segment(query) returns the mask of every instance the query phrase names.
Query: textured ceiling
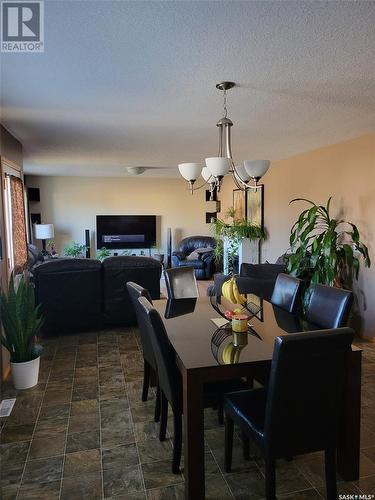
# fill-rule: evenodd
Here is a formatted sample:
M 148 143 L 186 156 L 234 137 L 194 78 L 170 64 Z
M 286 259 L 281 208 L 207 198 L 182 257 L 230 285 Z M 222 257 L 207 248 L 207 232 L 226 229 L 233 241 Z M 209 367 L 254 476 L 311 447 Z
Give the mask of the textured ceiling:
M 45 54 L 1 54 L 1 93 L 2 121 L 25 145 L 25 171 L 29 173 L 67 175 L 127 175 L 126 167 L 138 165 L 170 167 L 142 175 L 175 176 L 177 162 L 198 161 L 217 154 L 216 120 L 221 116 L 221 97 L 214 84 L 227 78 L 239 84 L 228 95 L 229 115 L 233 121 L 233 150 L 237 161 L 254 158 L 278 159 L 360 135 L 375 130 L 375 2 L 311 1 L 189 2 L 45 1 Z

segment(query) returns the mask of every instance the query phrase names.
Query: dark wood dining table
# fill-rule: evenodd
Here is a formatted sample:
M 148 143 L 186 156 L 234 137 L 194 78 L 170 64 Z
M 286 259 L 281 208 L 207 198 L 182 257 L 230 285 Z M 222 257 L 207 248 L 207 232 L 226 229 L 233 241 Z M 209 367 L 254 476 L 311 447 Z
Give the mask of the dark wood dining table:
M 185 499 L 197 500 L 205 498 L 203 385 L 208 382 L 243 377 L 264 379 L 269 372 L 272 358 L 274 341 L 277 336 L 319 329 L 316 325 L 310 324 L 260 298 L 249 295 L 246 309 L 251 318 L 247 334 L 234 334 L 223 315 L 224 311 L 237 307 L 222 297 L 205 297 L 194 299 L 156 300 L 153 305 L 161 315 L 170 341 L 176 353 L 176 362 L 183 379 L 184 452 Z M 337 454 L 338 472 L 344 480 L 354 480 L 359 478 L 360 424 L 361 364 L 361 350 L 353 346 L 348 366 L 348 373 L 345 394 L 345 405 L 341 422 Z

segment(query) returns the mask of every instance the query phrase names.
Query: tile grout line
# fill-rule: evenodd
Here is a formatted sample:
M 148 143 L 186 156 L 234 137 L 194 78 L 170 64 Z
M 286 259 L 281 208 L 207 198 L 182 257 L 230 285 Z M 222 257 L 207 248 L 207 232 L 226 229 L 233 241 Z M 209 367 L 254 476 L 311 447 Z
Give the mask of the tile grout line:
M 232 491 L 229 484 L 226 479 L 225 475 L 223 473 L 212 449 L 209 447 L 211 455 L 212 455 L 213 459 L 217 466 L 220 474 L 224 480 L 224 481 L 226 484 L 233 499 L 235 499 L 234 493 Z M 206 473 L 205 476 L 206 478 Z
M 97 365 L 97 377 L 98 399 L 99 425 L 99 434 L 100 456 L 100 464 L 101 484 L 101 488 L 102 498 L 104 499 L 104 483 L 103 460 L 103 449 L 102 434 L 101 413 L 101 409 L 100 376 L 100 360 L 99 347 L 100 333 L 98 332 L 96 340 Z
M 18 499 L 19 495 L 23 482 L 25 472 L 30 453 L 35 433 L 35 431 L 40 415 L 48 385 L 52 370 L 53 363 L 55 359 L 57 350 L 57 346 L 56 345 L 53 358 L 46 382 L 45 388 L 43 392 L 43 395 L 40 404 L 39 409 L 32 434 L 31 436 L 29 448 L 26 456 L 24 465 L 17 492 L 16 496 L 16 500 Z
M 138 442 L 136 439 L 135 431 L 135 427 L 133 419 L 132 410 L 129 397 L 127 395 L 129 406 L 129 412 L 131 420 L 135 443 L 138 459 L 138 465 L 141 476 L 143 486 L 143 490 L 145 494 L 146 498 L 148 498 L 145 483 L 143 471 L 141 463 L 141 459 L 138 446 Z M 125 390 L 126 388 L 126 375 L 125 377 L 123 362 L 122 357 L 120 354 L 120 359 L 121 367 L 124 378 L 125 386 Z M 136 341 L 138 349 L 138 352 L 140 352 L 138 341 L 132 327 L 132 334 Z M 118 337 L 116 334 L 117 343 L 118 345 Z M 127 389 L 126 392 L 127 394 Z
M 63 457 L 63 461 L 61 474 L 59 494 L 59 499 L 61 499 L 64 474 L 66 455 L 67 445 L 69 433 L 70 420 L 71 416 L 72 406 L 73 390 L 75 378 L 77 358 L 78 354 L 78 342 L 77 344 L 74 360 L 73 376 L 72 383 L 71 392 L 71 396 L 69 404 L 69 411 L 67 427 L 66 432 L 66 436 Z M 78 341 L 79 343 L 79 335 L 78 337 Z

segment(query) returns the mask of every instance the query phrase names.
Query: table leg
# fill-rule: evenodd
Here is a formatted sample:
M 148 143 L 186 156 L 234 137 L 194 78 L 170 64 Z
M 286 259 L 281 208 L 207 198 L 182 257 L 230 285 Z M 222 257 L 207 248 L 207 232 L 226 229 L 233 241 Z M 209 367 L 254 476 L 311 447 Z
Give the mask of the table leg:
M 203 401 L 203 385 L 200 377 L 193 373 L 183 370 L 183 400 L 184 422 L 184 450 L 185 500 L 204 500 L 205 496 L 205 481 L 204 458 L 204 424 Z
M 337 453 L 338 471 L 342 478 L 348 481 L 359 480 L 360 442 L 361 408 L 361 371 L 362 351 L 352 351 L 349 360 L 347 384 L 345 401 L 344 418 L 340 430 Z

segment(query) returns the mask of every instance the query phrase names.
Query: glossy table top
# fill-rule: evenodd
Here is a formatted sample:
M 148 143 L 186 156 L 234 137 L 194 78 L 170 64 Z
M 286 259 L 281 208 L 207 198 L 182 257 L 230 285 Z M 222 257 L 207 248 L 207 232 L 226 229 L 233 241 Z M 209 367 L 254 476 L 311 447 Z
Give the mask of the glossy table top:
M 196 299 L 157 300 L 153 302 L 154 308 L 158 311 L 162 318 L 170 340 L 178 356 L 187 370 L 191 369 L 270 360 L 272 356 L 275 337 L 282 335 L 304 331 L 318 330 L 317 326 L 304 322 L 297 317 L 255 296 L 249 294 L 245 310 L 250 317 L 248 333 L 233 334 L 230 323 L 224 316 L 224 311 L 238 307 L 223 297 L 204 297 Z

